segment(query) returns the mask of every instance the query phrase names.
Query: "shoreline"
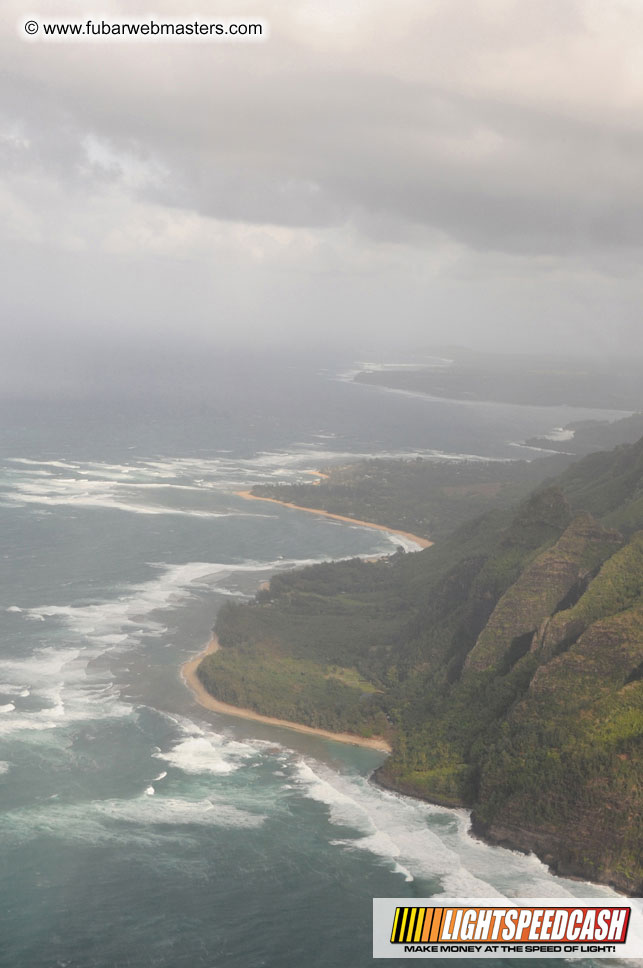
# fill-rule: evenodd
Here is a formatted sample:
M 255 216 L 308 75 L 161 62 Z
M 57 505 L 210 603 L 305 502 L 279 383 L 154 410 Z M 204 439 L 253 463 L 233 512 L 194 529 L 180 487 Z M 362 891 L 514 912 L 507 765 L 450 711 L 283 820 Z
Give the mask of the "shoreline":
M 212 711 L 273 726 L 291 729 L 298 732 L 352 745 L 360 746 L 391 754 L 391 746 L 382 738 L 364 738 L 348 733 L 337 733 L 260 714 L 253 711 L 219 701 L 209 694 L 198 678 L 196 670 L 203 658 L 221 648 L 218 638 L 214 634 L 204 649 L 181 666 L 181 678 L 199 704 Z M 520 838 L 496 837 L 475 819 L 473 812 L 469 810 L 470 816 L 468 835 L 474 840 L 478 840 L 493 848 L 500 847 L 525 854 L 533 853 L 547 868 L 551 875 L 608 887 L 625 897 L 631 896 L 621 885 L 612 881 L 591 881 L 582 870 L 572 866 L 560 865 L 549 851 L 536 847 L 531 841 L 528 845 Z M 469 809 L 463 805 L 442 803 L 437 799 L 428 798 L 382 779 L 379 774 L 381 770 L 377 769 L 370 776 L 371 782 L 383 789 L 423 802 L 437 805 L 452 810 Z
M 321 479 L 329 479 L 330 475 L 326 473 L 316 470 L 304 470 L 303 473 L 318 478 L 318 480 L 311 483 L 315 483 L 319 484 Z
M 208 655 L 218 651 L 221 647 L 215 634 L 202 651 L 182 664 L 180 672 L 182 679 L 200 705 L 212 711 L 274 726 L 291 729 L 298 732 L 352 745 L 361 746 L 390 754 L 391 748 L 387 741 L 380 737 L 368 738 L 349 733 L 338 733 L 261 714 L 249 709 L 222 702 L 211 695 L 205 688 L 198 677 L 197 670 L 202 660 Z
M 376 523 L 362 520 L 316 508 L 311 508 L 272 498 L 255 495 L 249 490 L 235 492 L 236 495 L 248 500 L 253 500 L 269 502 L 288 508 L 306 512 L 355 525 L 402 536 L 418 544 L 421 549 L 427 548 L 433 545 L 432 541 L 409 532 L 396 529 Z
M 469 815 L 468 835 L 472 840 L 480 842 L 491 848 L 499 848 L 512 851 L 526 856 L 534 855 L 553 876 L 591 885 L 610 888 L 623 898 L 636 897 L 627 888 L 616 879 L 595 880 L 579 866 L 560 861 L 554 854 L 556 845 L 547 841 L 547 836 L 543 837 L 524 828 L 512 836 L 510 828 L 506 828 L 504 835 L 495 834 L 493 827 L 488 827 L 476 817 L 475 810 L 463 803 L 451 802 L 438 798 L 425 796 L 402 783 L 397 783 L 382 778 L 380 766 L 369 776 L 369 781 L 382 789 L 429 804 L 453 811 L 466 811 Z

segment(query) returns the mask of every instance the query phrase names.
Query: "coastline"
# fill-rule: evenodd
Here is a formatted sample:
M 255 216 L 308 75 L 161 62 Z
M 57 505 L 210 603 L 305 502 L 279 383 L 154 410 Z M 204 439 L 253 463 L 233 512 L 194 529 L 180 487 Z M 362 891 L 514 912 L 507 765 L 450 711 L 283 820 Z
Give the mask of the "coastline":
M 455 802 L 435 796 L 431 797 L 425 796 L 403 782 L 393 782 L 382 776 L 382 767 L 378 767 L 368 779 L 382 789 L 423 802 L 451 810 L 466 810 L 469 814 L 468 836 L 493 848 L 504 848 L 527 856 L 534 855 L 546 866 L 549 873 L 555 876 L 579 882 L 610 888 L 623 897 L 635 897 L 628 885 L 616 876 L 606 876 L 604 880 L 597 880 L 580 865 L 561 857 L 561 840 L 549 835 L 530 830 L 527 826 L 522 828 L 505 826 L 501 827 L 490 826 L 482 822 L 476 815 L 474 809 L 461 802 Z
M 509 828 L 495 829 L 483 824 L 464 804 L 442 801 L 438 798 L 424 796 L 400 783 L 390 782 L 382 777 L 381 766 L 371 775 L 370 780 L 383 789 L 427 803 L 434 804 L 450 810 L 468 809 L 470 813 L 468 836 L 491 847 L 500 847 L 528 855 L 532 854 L 540 860 L 553 875 L 608 887 L 625 897 L 631 896 L 627 886 L 618 876 L 608 875 L 602 880 L 595 879 L 582 865 L 571 863 L 564 855 L 556 839 L 525 828 Z M 200 653 L 182 665 L 181 677 L 200 705 L 215 712 L 344 743 L 391 753 L 391 747 L 382 737 L 369 739 L 347 733 L 338 733 L 257 713 L 253 710 L 222 702 L 209 694 L 196 675 L 201 660 L 221 647 L 214 633 L 212 639 Z M 300 510 L 356 525 L 401 535 L 415 542 L 422 548 L 430 546 L 434 543 L 411 533 L 315 508 L 310 508 L 272 498 L 255 495 L 248 491 L 236 491 L 237 495 L 245 499 L 266 501 L 296 510 Z
M 316 470 L 304 470 L 303 473 L 317 478 L 317 481 L 311 483 L 319 484 L 321 479 L 329 479 L 330 475 L 326 473 Z
M 272 498 L 255 495 L 249 490 L 235 492 L 237 496 L 250 500 L 264 501 L 277 504 L 283 507 L 302 511 L 351 524 L 402 536 L 418 544 L 421 549 L 427 548 L 433 545 L 432 541 L 409 532 L 391 528 L 377 523 L 361 520 L 320 509 L 302 506 Z
M 387 753 L 391 753 L 391 746 L 381 737 L 367 738 L 349 733 L 339 733 L 260 714 L 250 709 L 235 706 L 218 700 L 209 693 L 198 678 L 197 669 L 203 658 L 219 650 L 221 646 L 214 634 L 204 649 L 181 666 L 181 677 L 200 705 L 212 711 L 262 723 L 268 725 L 277 726 L 347 744 L 361 746 Z
M 203 658 L 221 648 L 217 638 L 214 634 L 204 649 L 181 666 L 181 678 L 200 705 L 215 712 L 279 727 L 291 729 L 297 732 L 390 753 L 391 746 L 381 737 L 369 739 L 346 733 L 337 733 L 260 714 L 253 711 L 219 701 L 209 694 L 197 676 L 197 669 Z M 626 897 L 631 896 L 626 888 L 615 878 L 592 882 L 586 871 L 576 865 L 563 863 L 552 850 L 553 845 L 541 841 L 528 830 L 521 831 L 522 836 L 512 836 L 508 831 L 501 836 L 485 827 L 471 811 L 470 816 L 469 836 L 481 841 L 491 847 L 500 847 L 526 854 L 532 853 L 547 866 L 548 871 L 557 876 L 607 886 Z M 424 797 L 400 784 L 391 783 L 382 778 L 378 768 L 370 777 L 371 781 L 381 788 L 428 803 L 452 809 L 468 809 L 462 804 L 442 802 L 436 798 Z

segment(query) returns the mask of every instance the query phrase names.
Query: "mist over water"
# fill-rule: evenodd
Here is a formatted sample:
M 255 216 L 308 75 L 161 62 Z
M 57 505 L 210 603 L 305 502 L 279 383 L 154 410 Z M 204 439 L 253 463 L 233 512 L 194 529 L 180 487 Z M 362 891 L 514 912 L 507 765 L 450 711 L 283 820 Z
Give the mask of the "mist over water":
M 610 891 L 552 877 L 535 859 L 488 847 L 467 836 L 467 816 L 389 794 L 367 780 L 381 754 L 211 713 L 198 707 L 179 677 L 180 665 L 204 646 L 222 602 L 251 596 L 272 573 L 314 561 L 388 554 L 409 539 L 240 497 L 253 483 L 312 480 L 304 471 L 365 457 L 534 459 L 572 443 L 569 421 L 619 416 L 611 411 L 435 399 L 350 381 L 361 367 L 442 365 L 451 345 L 485 353 L 530 354 L 540 400 L 575 374 L 577 390 L 604 402 L 636 407 L 643 349 L 641 251 L 643 242 L 641 3 L 582 0 L 404 0 L 395 4 L 263 1 L 258 7 L 163 0 L 153 12 L 144 0 L 106 0 L 94 12 L 77 3 L 3 0 L 0 39 L 0 243 L 3 334 L 0 369 L 0 968 L 359 968 L 371 963 L 371 900 L 374 896 L 606 894 Z M 213 22 L 265 23 L 248 43 L 238 31 L 158 34 L 149 22 Z M 508 384 L 525 390 L 510 355 Z
M 219 359 L 212 364 L 211 387 L 189 399 L 153 391 L 88 395 L 86 400 L 7 399 L 0 443 L 0 521 L 4 538 L 0 560 L 0 769 L 3 937 L 0 965 L 78 968 L 137 966 L 354 966 L 371 964 L 371 899 L 375 896 L 606 896 L 612 891 L 551 876 L 538 860 L 476 842 L 467 835 L 467 812 L 445 810 L 381 790 L 367 781 L 381 754 L 207 712 L 196 705 L 179 677 L 180 664 L 206 642 L 218 607 L 228 596 L 250 596 L 274 571 L 330 558 L 390 553 L 400 537 L 245 500 L 236 493 L 258 482 L 305 479 L 303 471 L 361 456 L 401 455 L 512 458 L 529 455 L 520 442 L 598 412 L 556 408 L 458 404 L 389 393 L 339 380 L 352 361 Z

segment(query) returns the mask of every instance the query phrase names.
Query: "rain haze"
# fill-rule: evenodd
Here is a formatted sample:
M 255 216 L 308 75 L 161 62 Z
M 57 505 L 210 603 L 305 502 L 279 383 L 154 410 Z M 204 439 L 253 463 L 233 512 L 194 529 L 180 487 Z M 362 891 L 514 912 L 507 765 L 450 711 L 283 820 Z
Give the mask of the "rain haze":
M 643 0 L 0 0 L 0 536 L 0 968 L 372 968 L 374 939 L 384 967 L 400 957 L 471 957 L 470 968 L 502 968 L 524 954 L 531 968 L 625 966 L 643 935 L 641 814 L 643 663 Z M 516 945 L 495 943 L 510 905 L 520 912 Z M 621 941 L 602 932 L 603 913 L 620 918 Z
M 107 356 L 206 351 L 225 345 L 263 347 L 340 345 L 349 352 L 383 352 L 448 343 L 489 350 L 639 355 L 643 351 L 640 318 L 642 288 L 643 6 L 633 0 L 426 0 L 326 2 L 191 3 L 189 17 L 257 19 L 269 24 L 269 37 L 258 42 L 75 40 L 24 39 L 23 18 L 133 18 L 150 15 L 149 5 L 136 0 L 103 3 L 98 15 L 75 2 L 48 2 L 39 9 L 9 0 L 3 4 L 0 226 L 3 255 L 3 369 L 8 385 L 44 379 L 53 359 L 66 380 Z M 159 0 L 152 13 L 157 19 L 187 17 L 185 5 Z

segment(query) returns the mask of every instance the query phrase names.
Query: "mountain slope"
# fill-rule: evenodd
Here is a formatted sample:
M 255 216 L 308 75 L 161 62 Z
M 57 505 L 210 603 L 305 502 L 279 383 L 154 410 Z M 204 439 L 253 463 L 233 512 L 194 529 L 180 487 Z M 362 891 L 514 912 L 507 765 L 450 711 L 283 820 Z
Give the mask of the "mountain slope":
M 372 565 L 359 560 L 322 565 L 278 576 L 252 603 L 226 605 L 216 627 L 223 648 L 203 661 L 199 672 L 207 688 L 219 698 L 274 715 L 337 730 L 387 734 L 394 749 L 376 776 L 386 786 L 448 805 L 471 806 L 475 828 L 491 840 L 535 851 L 560 871 L 607 882 L 635 894 L 643 889 L 641 815 L 643 811 L 642 768 L 643 706 L 643 514 L 639 513 L 643 475 L 643 440 L 608 453 L 586 457 L 513 509 L 498 510 L 466 524 L 433 547 L 412 555 L 400 553 Z

